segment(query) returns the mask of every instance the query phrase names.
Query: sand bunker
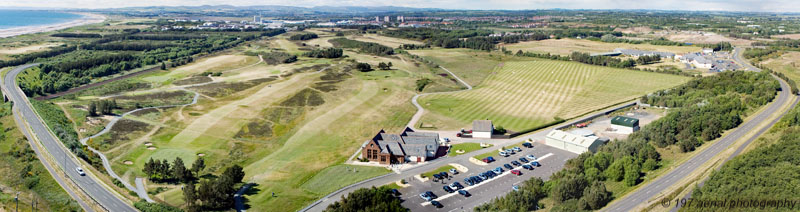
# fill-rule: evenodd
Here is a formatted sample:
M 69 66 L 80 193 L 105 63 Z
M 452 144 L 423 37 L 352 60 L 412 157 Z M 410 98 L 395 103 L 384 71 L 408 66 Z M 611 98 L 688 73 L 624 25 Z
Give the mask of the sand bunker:
M 158 149 L 156 147 L 152 146 L 146 148 L 149 150 L 153 150 Z
M 127 165 L 131 165 L 134 163 L 131 161 L 124 161 L 123 164 Z

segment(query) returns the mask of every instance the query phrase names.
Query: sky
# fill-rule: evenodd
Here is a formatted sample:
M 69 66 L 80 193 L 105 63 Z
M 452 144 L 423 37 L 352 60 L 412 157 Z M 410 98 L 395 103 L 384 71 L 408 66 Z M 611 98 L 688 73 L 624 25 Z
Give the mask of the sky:
M 0 7 L 26 7 L 91 8 L 110 8 L 144 6 L 182 6 L 219 5 L 223 4 L 240 6 L 259 5 L 277 5 L 306 7 L 321 6 L 392 6 L 452 9 L 472 9 L 476 10 L 497 9 L 517 10 L 526 9 L 550 9 L 554 8 L 573 9 L 641 9 L 674 10 L 730 11 L 777 12 L 800 12 L 800 3 L 796 0 L 403 0 L 399 1 L 377 0 L 238 0 L 234 1 L 216 0 L 0 0 Z

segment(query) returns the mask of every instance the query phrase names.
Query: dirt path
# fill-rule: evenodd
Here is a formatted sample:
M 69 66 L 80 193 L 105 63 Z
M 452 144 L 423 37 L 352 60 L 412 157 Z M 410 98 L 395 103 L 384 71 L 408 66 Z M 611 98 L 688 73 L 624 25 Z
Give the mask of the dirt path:
M 266 157 L 245 167 L 247 173 L 260 173 L 252 177 L 253 180 L 260 181 L 269 178 L 273 171 L 278 171 L 290 163 L 293 159 L 305 157 L 303 155 L 299 155 L 296 149 L 301 148 L 309 142 L 313 142 L 313 137 L 321 133 L 330 126 L 335 124 L 334 122 L 368 101 L 377 94 L 380 89 L 376 82 L 370 81 L 365 81 L 362 88 L 357 94 L 335 108 L 328 111 L 314 119 L 309 121 L 287 140 L 282 147 Z
M 412 99 L 412 103 L 418 110 L 414 115 L 407 125 L 409 127 L 412 129 L 417 130 L 415 127 L 416 123 L 420 120 L 425 111 L 423 107 L 418 103 L 418 98 L 422 96 L 433 94 L 451 93 L 460 92 L 471 90 L 472 90 L 472 87 L 452 72 L 445 68 L 440 66 L 440 67 L 451 75 L 458 81 L 468 88 L 467 89 L 455 91 L 450 91 L 430 93 L 416 94 Z

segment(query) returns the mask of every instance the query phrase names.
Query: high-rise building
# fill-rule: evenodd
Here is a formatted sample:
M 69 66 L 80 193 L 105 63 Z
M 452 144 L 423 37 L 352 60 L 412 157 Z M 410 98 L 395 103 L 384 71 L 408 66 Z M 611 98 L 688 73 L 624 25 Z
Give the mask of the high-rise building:
M 400 22 L 404 22 L 404 16 L 397 16 L 397 21 Z
M 256 23 L 260 23 L 261 21 L 261 17 L 259 16 L 254 16 L 253 18 L 253 22 Z
M 376 16 L 375 19 L 376 22 L 380 22 L 379 16 Z
M 390 22 L 390 17 L 389 16 L 385 16 L 384 19 L 385 22 Z

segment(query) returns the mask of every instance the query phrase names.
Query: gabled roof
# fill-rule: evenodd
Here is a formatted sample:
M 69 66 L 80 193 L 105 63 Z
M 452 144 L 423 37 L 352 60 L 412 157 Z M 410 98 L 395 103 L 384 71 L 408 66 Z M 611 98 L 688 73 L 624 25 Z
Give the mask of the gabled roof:
M 554 130 L 547 134 L 548 139 L 549 138 L 558 140 L 562 141 L 583 147 L 589 148 L 593 143 L 598 141 L 599 137 L 595 136 L 586 136 L 586 137 L 566 132 L 559 130 Z
M 492 122 L 489 120 L 474 120 L 473 123 L 473 132 L 492 132 L 493 128 Z
M 629 127 L 633 127 L 638 126 L 639 122 L 639 120 L 638 119 L 624 116 L 617 116 L 613 118 L 612 117 L 611 124 L 613 125 L 617 125 Z

